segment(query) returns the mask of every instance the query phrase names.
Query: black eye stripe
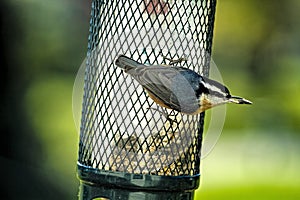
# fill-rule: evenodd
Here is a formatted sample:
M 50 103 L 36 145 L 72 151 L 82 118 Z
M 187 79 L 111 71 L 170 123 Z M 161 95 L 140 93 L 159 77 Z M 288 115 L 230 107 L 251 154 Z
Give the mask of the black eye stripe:
M 210 80 L 206 79 L 200 82 L 200 88 L 201 88 L 203 93 L 218 97 L 230 97 L 230 94 L 228 89 L 223 85 L 217 82 Z

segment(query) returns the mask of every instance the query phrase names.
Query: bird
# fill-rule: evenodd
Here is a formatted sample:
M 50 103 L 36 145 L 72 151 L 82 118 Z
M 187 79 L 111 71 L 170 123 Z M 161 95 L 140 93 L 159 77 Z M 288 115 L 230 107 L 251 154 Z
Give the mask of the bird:
M 205 111 L 216 106 L 229 103 L 242 104 L 252 104 L 252 102 L 244 98 L 236 96 L 232 96 L 228 88 L 222 84 L 216 81 L 203 76 L 192 70 L 181 66 L 177 66 L 177 62 L 172 61 L 173 65 L 165 66 L 167 65 L 146 65 L 138 62 L 124 55 L 119 55 L 115 61 L 115 65 L 120 68 L 138 82 L 145 90 L 153 101 L 162 107 L 180 112 L 189 115 L 195 115 Z M 178 59 L 182 61 L 186 59 Z

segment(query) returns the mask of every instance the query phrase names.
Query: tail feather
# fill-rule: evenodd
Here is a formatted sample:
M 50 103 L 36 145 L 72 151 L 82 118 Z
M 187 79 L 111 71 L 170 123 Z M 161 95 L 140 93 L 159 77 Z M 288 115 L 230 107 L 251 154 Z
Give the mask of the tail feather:
M 115 63 L 117 66 L 121 68 L 126 72 L 131 69 L 134 68 L 138 67 L 138 66 L 142 65 L 142 64 L 126 56 L 122 55 L 121 55 L 116 59 Z

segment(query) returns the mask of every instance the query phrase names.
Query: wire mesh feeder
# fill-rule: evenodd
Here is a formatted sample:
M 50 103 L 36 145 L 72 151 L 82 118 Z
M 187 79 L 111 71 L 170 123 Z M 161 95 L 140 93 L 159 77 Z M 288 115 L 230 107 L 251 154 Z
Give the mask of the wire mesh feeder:
M 99 172 L 121 172 L 133 174 L 186 177 L 199 176 L 201 140 L 204 120 L 204 114 L 192 116 L 161 108 L 151 100 L 139 84 L 129 76 L 123 73 L 114 63 L 119 54 L 123 54 L 141 63 L 149 64 L 168 64 L 163 57 L 176 58 L 184 57 L 188 59 L 180 65 L 194 70 L 208 77 L 210 57 L 212 42 L 215 5 L 215 0 L 175 0 L 133 0 L 109 1 L 93 0 L 90 24 L 90 31 L 88 47 L 81 128 L 78 167 L 82 169 L 93 169 Z

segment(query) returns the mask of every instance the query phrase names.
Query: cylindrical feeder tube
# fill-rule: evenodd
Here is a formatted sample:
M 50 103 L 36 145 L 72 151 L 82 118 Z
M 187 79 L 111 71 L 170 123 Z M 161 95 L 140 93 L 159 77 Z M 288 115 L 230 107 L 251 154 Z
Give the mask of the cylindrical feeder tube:
M 216 1 L 212 0 L 118 0 L 105 1 L 101 0 L 92 0 L 92 6 L 85 77 L 85 81 L 80 134 L 78 169 L 78 175 L 81 182 L 79 199 L 89 200 L 98 198 L 115 199 L 193 199 L 195 189 L 199 187 L 200 167 L 200 156 L 204 118 L 204 114 L 196 115 L 186 115 L 169 109 L 165 109 L 156 104 L 136 81 L 115 65 L 115 61 L 119 55 L 125 55 L 139 62 L 147 65 L 158 64 L 168 64 L 167 58 L 174 59 L 183 58 L 187 59 L 179 65 L 193 70 L 207 77 L 208 75 L 213 33 L 214 18 Z

